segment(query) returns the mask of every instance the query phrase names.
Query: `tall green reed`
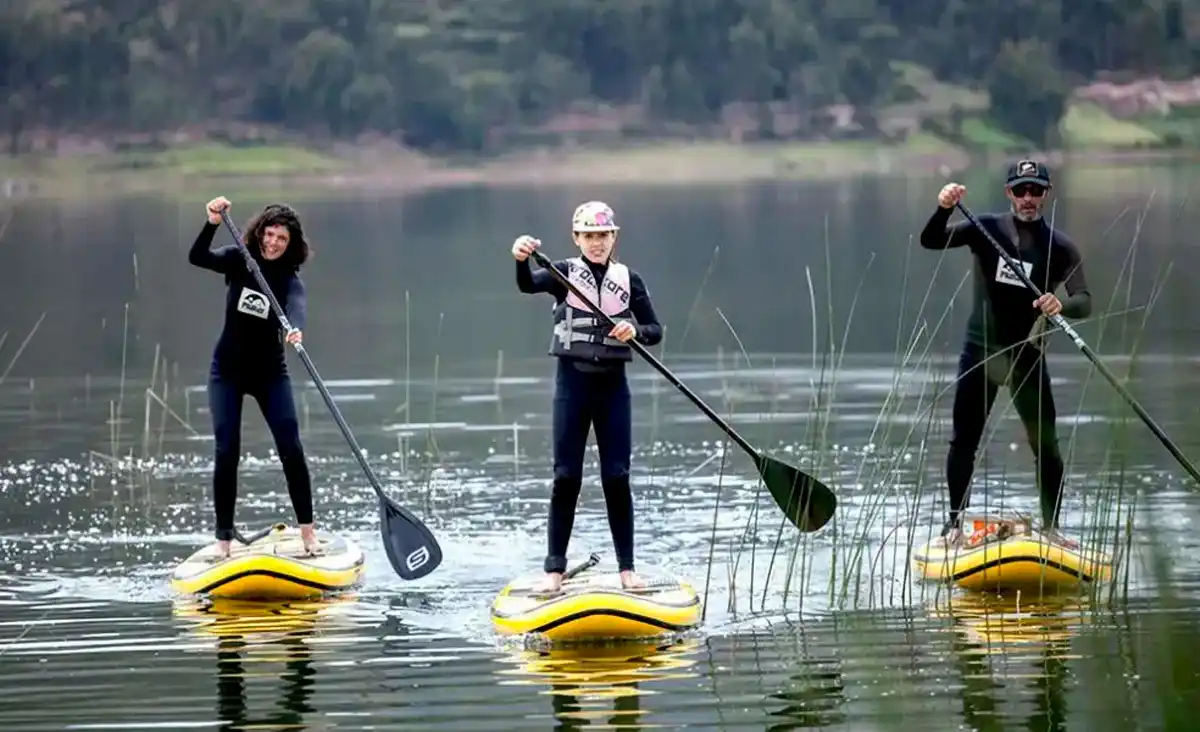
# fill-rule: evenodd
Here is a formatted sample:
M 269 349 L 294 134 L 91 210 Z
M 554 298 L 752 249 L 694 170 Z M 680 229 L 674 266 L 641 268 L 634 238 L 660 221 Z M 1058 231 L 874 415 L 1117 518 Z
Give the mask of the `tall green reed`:
M 938 314 L 926 315 L 937 270 L 932 277 L 905 339 L 903 317 L 909 278 L 909 259 L 902 279 L 892 384 L 882 401 L 857 465 L 844 466 L 834 449 L 838 382 L 857 298 L 867 275 L 862 274 L 841 333 L 836 332 L 828 237 L 826 238 L 826 274 L 827 302 L 820 308 L 810 269 L 806 269 L 812 322 L 812 418 L 801 441 L 813 458 L 808 468 L 838 491 L 842 506 L 828 533 L 830 543 L 828 600 L 836 605 L 869 606 L 878 601 L 914 601 L 909 555 L 919 542 L 933 539 L 935 525 L 918 519 L 929 494 L 944 499 L 944 488 L 925 466 L 931 456 L 945 453 L 930 447 L 938 410 L 954 387 L 954 379 L 936 364 L 938 346 L 958 341 L 958 334 L 938 337 L 952 312 L 953 300 Z M 1067 493 L 1081 494 L 1086 543 L 1108 547 L 1119 560 L 1115 537 L 1124 535 L 1128 554 L 1131 492 L 1121 474 L 1104 480 L 1082 477 L 1087 471 L 1072 461 L 1080 413 L 1085 409 L 1086 381 L 1066 454 Z M 775 558 L 782 549 L 786 557 L 780 604 L 784 608 L 801 610 L 817 552 L 815 537 L 787 531 L 781 519 L 768 513 L 768 525 L 777 531 L 758 605 L 761 611 L 766 609 Z M 1079 327 L 1098 325 L 1099 336 L 1087 336 L 1099 345 L 1113 317 L 1122 320 L 1122 336 L 1129 330 L 1125 316 L 1142 309 L 1142 328 L 1162 290 L 1169 265 L 1159 276 L 1145 305 L 1134 305 L 1130 271 L 1138 240 L 1134 239 L 1105 313 L 1077 323 Z M 979 454 L 1004 448 L 993 443 L 1013 409 L 1010 399 L 1002 398 L 996 404 Z M 760 533 L 762 512 L 753 510 L 732 564 L 737 565 L 746 550 L 752 567 L 758 543 L 746 539 Z M 1134 373 L 1140 338 L 1127 345 L 1123 336 L 1120 350 L 1128 355 L 1127 381 Z M 1110 441 L 1128 427 L 1129 407 L 1120 401 L 1113 406 L 1122 413 Z M 751 363 L 732 324 L 720 313 L 747 365 Z M 936 378 L 924 378 L 914 395 L 904 384 L 923 374 Z M 795 584 L 799 608 L 791 608 L 788 600 Z M 971 275 L 966 272 L 954 291 L 957 296 Z M 1081 476 L 1082 485 L 1071 491 L 1070 477 Z M 1123 307 L 1116 299 L 1123 283 L 1125 292 Z M 733 413 L 733 400 L 725 399 L 726 414 Z M 730 581 L 731 608 L 738 588 Z M 722 376 L 723 392 L 729 394 L 728 380 Z M 1107 584 L 1108 591 L 1115 594 L 1118 583 Z M 977 470 L 976 487 L 986 480 Z M 984 492 L 982 501 L 986 507 L 991 492 Z M 714 506 L 714 523 L 720 513 Z M 719 348 L 718 362 L 725 360 Z M 884 552 L 892 548 L 887 562 Z

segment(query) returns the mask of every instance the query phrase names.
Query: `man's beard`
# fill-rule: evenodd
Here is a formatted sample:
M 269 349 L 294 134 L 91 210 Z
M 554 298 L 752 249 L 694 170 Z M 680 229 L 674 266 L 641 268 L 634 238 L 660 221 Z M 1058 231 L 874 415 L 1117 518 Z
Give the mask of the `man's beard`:
M 1032 222 L 1041 218 L 1042 214 L 1042 205 L 1036 204 L 1030 209 L 1013 202 L 1012 205 L 1012 210 L 1015 216 L 1019 219 L 1026 222 Z

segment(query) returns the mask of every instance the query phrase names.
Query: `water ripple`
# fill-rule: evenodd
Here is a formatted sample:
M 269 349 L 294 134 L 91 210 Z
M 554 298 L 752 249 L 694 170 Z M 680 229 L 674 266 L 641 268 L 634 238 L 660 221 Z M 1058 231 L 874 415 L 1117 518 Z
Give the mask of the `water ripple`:
M 870 405 L 894 382 L 890 370 L 866 366 L 847 370 L 837 411 L 812 410 L 811 369 L 701 372 L 701 365 L 688 374 L 754 443 L 829 480 L 839 497 L 840 513 L 827 530 L 811 536 L 788 530 L 743 453 L 728 450 L 688 403 L 644 378 L 636 388 L 656 391 L 654 412 L 640 415 L 634 474 L 640 565 L 676 573 L 696 583 L 705 601 L 703 626 L 694 633 L 653 642 L 572 649 L 538 647 L 495 637 L 486 609 L 505 582 L 541 562 L 548 497 L 548 417 L 540 407 L 546 385 L 534 379 L 440 384 L 462 406 L 424 424 L 398 422 L 385 411 L 398 402 L 394 380 L 366 380 L 347 385 L 358 397 L 343 406 L 387 491 L 427 521 L 444 547 L 443 567 L 419 582 L 403 583 L 390 571 L 378 533 L 378 503 L 336 430 L 312 414 L 306 427 L 320 524 L 361 544 L 368 560 L 364 583 L 350 595 L 321 602 L 259 605 L 173 598 L 165 581 L 176 562 L 210 538 L 208 444 L 182 430 L 118 451 L 106 446 L 102 430 L 83 454 L 26 454 L 0 467 L 0 723 L 12 729 L 395 728 L 515 729 L 606 725 L 704 729 L 885 728 L 944 719 L 946 728 L 1075 725 L 1103 729 L 1112 719 L 1154 721 L 1145 694 L 1195 694 L 1200 671 L 1176 679 L 1169 664 L 1192 663 L 1178 649 L 1195 647 L 1200 577 L 1195 495 L 1181 479 L 1151 461 L 1118 461 L 1092 445 L 1073 466 L 1065 510 L 1068 527 L 1129 555 L 1114 592 L 1087 606 L 986 602 L 913 580 L 908 564 L 909 543 L 930 539 L 945 508 L 939 475 L 943 436 L 903 405 L 884 415 Z M 249 530 L 289 517 L 290 507 L 269 439 L 254 433 L 246 437 L 237 518 Z M 975 488 L 986 508 L 1037 512 L 1033 473 L 1024 453 L 994 447 Z M 612 552 L 592 448 L 571 553 Z M 936 375 L 914 374 L 902 381 L 914 400 Z M 1013 439 L 1011 420 L 1001 415 L 996 442 Z M 1109 429 L 1103 419 L 1075 419 L 1079 430 Z M 1066 389 L 1081 381 L 1065 368 Z M 817 439 L 827 416 L 831 438 Z

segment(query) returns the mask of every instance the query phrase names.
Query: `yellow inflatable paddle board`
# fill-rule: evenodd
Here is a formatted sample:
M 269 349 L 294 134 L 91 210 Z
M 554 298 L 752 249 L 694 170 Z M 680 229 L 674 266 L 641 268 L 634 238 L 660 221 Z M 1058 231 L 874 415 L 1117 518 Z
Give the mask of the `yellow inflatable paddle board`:
M 594 553 L 587 562 L 567 574 L 559 593 L 547 594 L 537 590 L 545 575 L 541 571 L 516 578 L 500 591 L 490 608 L 494 629 L 501 635 L 535 635 L 554 641 L 590 641 L 656 637 L 692 629 L 700 623 L 701 601 L 690 583 L 659 573 L 639 573 L 646 587 L 626 590 L 622 588 L 619 576 L 616 572 L 589 572 L 600 560 Z
M 1073 590 L 1110 579 L 1112 575 L 1112 560 L 1106 553 L 1083 549 L 1074 541 L 1034 530 L 1028 521 L 983 516 L 963 519 L 963 540 L 959 546 L 947 547 L 940 536 L 913 552 L 912 560 L 916 569 L 924 579 L 950 582 L 962 588 L 974 591 L 1024 590 L 1050 594 Z
M 298 530 L 279 523 L 241 542 L 233 541 L 230 556 L 224 559 L 218 555 L 216 541 L 203 547 L 181 562 L 172 573 L 169 583 L 175 592 L 242 600 L 287 600 L 311 598 L 352 588 L 360 582 L 364 571 L 364 554 L 355 543 L 345 538 L 318 531 L 319 550 L 314 556 L 306 553 Z

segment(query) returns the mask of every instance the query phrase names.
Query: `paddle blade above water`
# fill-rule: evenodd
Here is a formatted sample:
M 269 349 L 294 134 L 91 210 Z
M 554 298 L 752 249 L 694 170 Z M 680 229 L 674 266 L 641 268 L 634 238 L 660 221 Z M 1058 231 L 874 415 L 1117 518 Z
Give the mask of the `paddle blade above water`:
M 401 578 L 409 581 L 421 578 L 435 570 L 442 562 L 442 553 L 439 544 L 423 522 L 389 498 L 381 494 L 380 498 L 381 524 L 381 535 L 388 560 Z
M 756 458 L 758 470 L 773 499 L 791 522 L 802 531 L 811 532 L 820 529 L 832 518 L 836 510 L 837 500 L 832 490 L 811 476 L 783 462 L 759 453 Z

